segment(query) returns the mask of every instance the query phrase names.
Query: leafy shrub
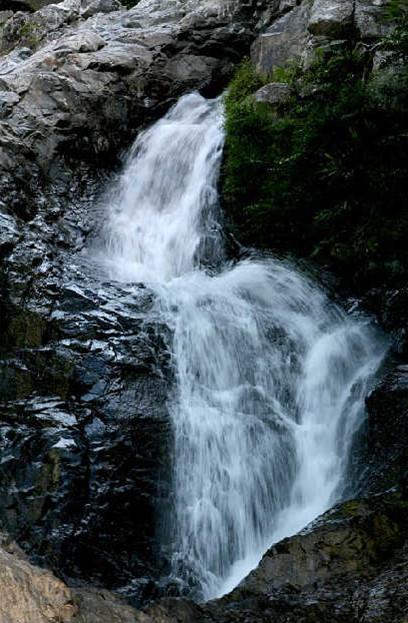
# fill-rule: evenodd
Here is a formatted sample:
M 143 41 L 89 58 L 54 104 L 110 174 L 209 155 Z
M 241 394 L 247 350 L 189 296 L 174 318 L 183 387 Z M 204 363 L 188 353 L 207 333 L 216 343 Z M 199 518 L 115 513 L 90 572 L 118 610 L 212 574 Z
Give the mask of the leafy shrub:
M 244 243 L 313 258 L 352 279 L 355 285 L 367 287 L 384 281 L 396 282 L 406 275 L 408 268 L 408 213 L 407 206 L 408 176 L 408 120 L 407 115 L 408 73 L 403 64 L 391 66 L 379 74 L 370 74 L 367 57 L 347 46 L 340 50 L 322 53 L 307 71 L 291 68 L 288 79 L 292 92 L 290 100 L 278 109 L 267 104 L 255 103 L 250 94 L 267 81 L 276 80 L 276 76 L 259 77 L 247 60 L 234 77 L 226 97 L 226 154 L 223 172 L 223 197 L 226 209 Z M 392 40 L 394 59 L 403 52 L 395 33 Z M 391 44 L 389 40 L 385 45 L 389 51 Z

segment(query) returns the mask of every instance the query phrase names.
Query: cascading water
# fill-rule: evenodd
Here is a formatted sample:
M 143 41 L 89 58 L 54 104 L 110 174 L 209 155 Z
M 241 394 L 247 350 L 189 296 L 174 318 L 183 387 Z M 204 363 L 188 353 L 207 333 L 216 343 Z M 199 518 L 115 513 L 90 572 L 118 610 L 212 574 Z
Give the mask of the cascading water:
M 272 542 L 296 532 L 331 505 L 342 493 L 350 449 L 354 434 L 364 418 L 364 399 L 370 382 L 384 355 L 384 344 L 366 320 L 350 316 L 329 301 L 323 291 L 293 267 L 275 259 L 248 259 L 235 264 L 226 262 L 220 230 L 216 187 L 223 142 L 222 103 L 195 94 L 184 97 L 165 117 L 137 139 L 123 173 L 110 198 L 103 260 L 113 278 L 137 283 L 146 282 L 157 294 L 157 312 L 172 334 L 170 347 L 177 385 L 168 402 L 174 429 L 174 515 L 172 541 L 173 575 L 190 594 L 206 600 L 229 590 L 253 568 Z

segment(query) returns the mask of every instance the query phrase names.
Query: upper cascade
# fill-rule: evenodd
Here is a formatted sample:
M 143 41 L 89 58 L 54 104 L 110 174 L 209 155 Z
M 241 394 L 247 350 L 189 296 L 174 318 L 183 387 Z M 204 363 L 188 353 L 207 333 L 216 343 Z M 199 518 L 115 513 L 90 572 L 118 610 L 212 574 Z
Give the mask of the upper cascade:
M 222 111 L 220 100 L 208 102 L 195 93 L 181 99 L 177 105 L 161 120 L 137 139 L 130 153 L 124 171 L 109 197 L 110 205 L 110 216 L 105 228 L 107 240 L 107 259 L 115 276 L 128 281 L 161 282 L 188 273 L 206 259 L 216 261 L 222 247 L 217 217 L 218 198 L 216 188 L 223 144 Z

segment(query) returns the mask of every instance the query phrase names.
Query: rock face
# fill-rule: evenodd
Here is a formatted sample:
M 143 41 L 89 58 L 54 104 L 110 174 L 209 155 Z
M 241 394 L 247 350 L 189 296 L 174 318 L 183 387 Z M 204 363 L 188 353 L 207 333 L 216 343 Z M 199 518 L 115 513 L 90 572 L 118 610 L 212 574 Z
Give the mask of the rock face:
M 365 437 L 364 442 L 365 449 L 361 458 L 361 489 L 365 491 L 376 492 L 392 487 L 396 482 L 403 481 L 408 476 L 408 451 L 406 441 L 408 434 L 408 365 L 400 365 L 390 372 L 367 399 L 367 406 L 369 415 L 364 433 Z
M 324 35 L 334 37 L 343 36 L 351 27 L 353 22 L 354 4 L 354 0 L 342 0 L 342 2 L 335 2 L 332 0 L 315 0 L 313 4 L 308 27 L 310 32 L 315 35 Z
M 239 59 L 248 48 L 251 36 L 245 11 L 237 0 L 190 1 L 183 3 L 172 0 L 144 0 L 131 10 L 117 10 L 118 3 L 83 3 L 79 0 L 66 0 L 60 4 L 47 6 L 31 15 L 16 13 L 3 27 L 2 48 L 9 53 L 0 58 L 0 92 L 11 94 L 14 99 L 1 121 L 1 139 L 0 166 L 3 192 L 8 178 L 12 187 L 16 187 L 16 175 L 23 181 L 27 174 L 49 175 L 56 158 L 71 154 L 95 159 L 118 150 L 141 123 L 158 113 L 165 104 L 188 90 L 199 89 L 209 91 L 220 88 L 230 73 L 233 61 Z M 20 189 L 23 194 L 26 184 L 22 182 Z
M 274 68 L 284 66 L 291 60 L 303 57 L 309 41 L 309 37 L 307 27 L 310 19 L 311 9 L 311 4 L 308 2 L 304 2 L 298 5 L 294 5 L 288 12 L 284 12 L 282 16 L 272 22 L 271 26 L 265 29 L 255 41 L 252 47 L 251 53 L 251 57 L 258 71 L 265 73 L 270 73 Z
M 281 67 L 295 60 L 308 64 L 313 57 L 316 48 L 323 47 L 335 40 L 341 40 L 351 36 L 369 44 L 388 32 L 392 26 L 384 20 L 383 10 L 390 0 L 304 0 L 300 2 L 290 2 L 272 3 L 273 11 L 266 12 L 268 19 L 262 25 L 262 32 L 252 45 L 251 58 L 259 71 L 269 74 L 275 67 Z
M 219 623 L 271 623 L 316 623 L 343 622 L 358 623 L 406 623 L 408 608 L 408 580 L 407 515 L 408 503 L 401 494 L 395 492 L 365 500 L 349 501 L 336 507 L 324 515 L 298 535 L 280 542 L 267 552 L 258 567 L 230 594 L 220 600 L 199 606 L 176 600 L 167 600 L 138 615 L 136 620 L 142 623 L 207 623 L 215 621 Z
M 51 574 L 30 565 L 17 547 L 3 536 L 0 551 L 0 592 L 2 596 L 0 614 L 7 623 L 50 623 L 54 621 L 88 623 L 242 623 L 268 623 L 272 620 L 278 623 L 324 623 L 349 621 L 353 623 L 406 623 L 408 607 L 408 547 L 407 540 L 408 502 L 402 493 L 395 491 L 369 499 L 353 500 L 339 505 L 308 526 L 304 531 L 273 546 L 265 555 L 260 564 L 234 591 L 224 598 L 202 605 L 178 599 L 165 599 L 143 612 L 134 610 L 106 591 L 71 589 Z
M 86 266 L 73 263 L 63 241 L 65 235 L 76 237 L 78 230 L 69 228 L 70 221 L 61 220 L 60 243 L 47 239 L 50 229 L 41 219 L 43 239 L 31 222 L 3 265 L 2 332 L 0 347 L 0 449 L 3 459 L 0 468 L 1 522 L 37 561 L 47 563 L 64 575 L 79 577 L 109 586 L 125 585 L 135 577 L 154 576 L 154 568 L 158 569 L 160 554 L 156 548 L 157 508 L 166 492 L 169 432 L 165 403 L 171 380 L 159 327 L 145 319 L 155 302 L 148 292 L 138 294 L 98 280 L 88 283 Z M 51 262 L 57 252 L 64 268 Z M 33 280 L 27 288 L 27 274 L 30 270 Z M 8 237 L 16 235 L 10 225 Z
M 61 575 L 115 588 L 121 587 L 137 601 L 155 594 L 153 580 L 165 572 L 167 559 L 157 545 L 171 473 L 169 469 L 169 423 L 165 404 L 172 381 L 167 359 L 163 328 L 154 323 L 154 299 L 151 293 L 109 283 L 93 266 L 89 238 L 105 215 L 98 209 L 98 196 L 108 182 L 118 149 L 131 142 L 138 127 L 166 109 L 180 94 L 192 89 L 217 92 L 250 43 L 252 11 L 240 2 L 228 0 L 178 1 L 144 0 L 127 12 L 118 2 L 66 0 L 31 13 L 15 12 L 4 23 L 0 63 L 0 306 L 2 321 L 0 337 L 0 467 L 1 523 L 36 562 L 49 566 Z
M 66 623 L 73 621 L 80 623 L 134 623 L 135 619 L 134 610 L 117 597 L 105 591 L 72 590 L 50 572 L 35 567 L 29 563 L 19 548 L 5 536 L 0 534 L 0 620 L 4 623 Z

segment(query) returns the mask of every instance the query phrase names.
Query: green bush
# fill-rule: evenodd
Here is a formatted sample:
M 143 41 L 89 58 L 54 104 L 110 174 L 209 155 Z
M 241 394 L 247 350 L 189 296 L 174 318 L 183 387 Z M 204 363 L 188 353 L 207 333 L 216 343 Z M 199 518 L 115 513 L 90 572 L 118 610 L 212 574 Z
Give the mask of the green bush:
M 370 74 L 367 56 L 344 46 L 342 50 L 322 53 L 307 71 L 292 68 L 286 75 L 292 94 L 288 102 L 276 109 L 270 105 L 255 103 L 250 94 L 264 83 L 283 78 L 281 71 L 278 76 L 259 77 L 247 60 L 236 74 L 226 95 L 226 153 L 223 171 L 222 194 L 226 209 L 245 244 L 261 246 L 280 252 L 313 258 L 353 280 L 355 285 L 367 287 L 384 281 L 397 282 L 406 275 L 408 268 L 408 213 L 407 206 L 408 176 L 408 121 L 407 114 L 408 72 L 404 64 L 390 64 L 378 74 Z M 394 32 L 393 39 L 383 44 L 397 58 L 402 49 Z

